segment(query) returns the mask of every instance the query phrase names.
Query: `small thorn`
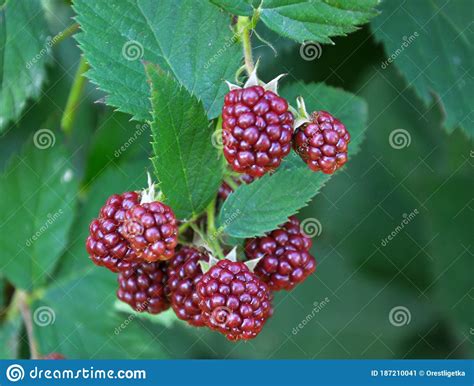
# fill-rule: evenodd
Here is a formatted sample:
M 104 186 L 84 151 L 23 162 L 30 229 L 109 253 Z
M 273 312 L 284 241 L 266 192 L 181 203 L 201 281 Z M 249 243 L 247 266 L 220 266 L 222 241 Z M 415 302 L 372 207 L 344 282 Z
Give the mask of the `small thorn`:
M 260 257 L 255 259 L 249 260 L 244 263 L 248 268 L 253 273 L 256 266 L 264 256 L 262 256 Z
M 225 259 L 227 259 L 233 262 L 237 262 L 237 247 L 234 247 L 225 257 Z
M 257 71 L 259 63 L 259 60 L 257 60 L 257 62 L 251 74 L 250 74 L 248 79 L 244 85 L 244 88 L 255 86 L 259 85 L 259 81 L 257 75 Z
M 226 80 L 225 81 L 228 86 L 230 91 L 237 89 L 241 89 L 241 87 L 237 85 L 231 83 Z

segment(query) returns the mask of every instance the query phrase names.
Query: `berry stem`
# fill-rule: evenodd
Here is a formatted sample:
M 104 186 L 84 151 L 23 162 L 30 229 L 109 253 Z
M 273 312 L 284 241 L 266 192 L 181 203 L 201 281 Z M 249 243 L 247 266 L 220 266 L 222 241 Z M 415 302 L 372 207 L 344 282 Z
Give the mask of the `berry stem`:
M 61 119 L 61 127 L 66 135 L 70 135 L 72 131 L 76 115 L 81 99 L 82 94 L 86 81 L 84 74 L 89 68 L 89 66 L 85 58 L 82 56 L 77 70 L 75 76 L 73 84 Z
M 253 61 L 251 41 L 250 33 L 254 26 L 253 17 L 250 21 L 249 17 L 243 16 L 239 16 L 237 24 L 237 31 L 241 38 L 243 49 L 245 65 L 246 70 L 249 76 L 253 71 L 255 67 Z
M 16 298 L 18 302 L 18 306 L 24 322 L 27 334 L 30 352 L 31 359 L 39 359 L 40 355 L 39 354 L 38 347 L 36 339 L 34 335 L 33 322 L 29 305 L 28 293 L 17 289 Z
M 224 178 L 225 183 L 231 187 L 234 192 L 238 187 L 238 183 L 237 185 L 234 180 L 230 177 L 229 176 Z
M 79 30 L 79 25 L 78 23 L 74 23 L 66 28 L 62 31 L 55 35 L 52 39 L 52 47 L 56 46 L 63 41 L 71 36 L 77 31 Z
M 220 233 L 216 230 L 215 223 L 215 215 L 216 201 L 216 197 L 215 197 L 208 206 L 206 210 L 207 218 L 207 240 L 212 248 L 221 260 L 224 258 L 224 254 L 220 246 L 218 237 L 218 233 Z

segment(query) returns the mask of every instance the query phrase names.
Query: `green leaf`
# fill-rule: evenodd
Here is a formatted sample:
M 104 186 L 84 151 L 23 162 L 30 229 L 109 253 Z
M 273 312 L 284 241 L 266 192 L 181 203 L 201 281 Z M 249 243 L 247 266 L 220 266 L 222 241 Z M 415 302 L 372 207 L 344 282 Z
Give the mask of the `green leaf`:
M 0 238 L 0 248 L 4 257 L 0 269 L 8 280 L 18 287 L 28 290 L 39 287 L 44 284 L 49 275 L 53 270 L 58 259 L 67 242 L 67 236 L 75 213 L 77 190 L 77 182 L 70 161 L 71 156 L 59 144 L 55 144 L 56 139 L 52 131 L 37 131 L 34 137 L 33 144 L 29 143 L 20 155 L 14 157 L 0 179 L 0 211 L 2 218 L 0 225 L 0 234 L 11 236 Z
M 441 108 L 445 113 L 445 126 L 449 133 L 457 127 L 462 127 L 470 136 L 474 136 L 474 118 L 472 114 L 472 101 L 474 97 L 474 79 L 470 73 L 474 59 L 474 48 L 472 44 L 474 33 L 472 26 L 472 2 L 465 0 L 450 3 L 439 0 L 430 1 L 410 1 L 402 4 L 392 1 L 384 1 L 381 7 L 383 13 L 372 22 L 374 33 L 378 40 L 384 43 L 387 59 L 380 64 L 383 70 L 392 64 L 396 65 L 426 105 L 439 102 Z
M 328 175 L 312 172 L 295 153 L 291 153 L 283 162 L 280 168 L 272 175 L 268 174 L 248 185 L 241 185 L 225 202 L 219 215 L 219 224 L 225 233 L 233 237 L 244 238 L 260 235 L 275 228 L 286 221 L 288 217 L 296 213 L 310 201 L 319 191 L 329 179 Z M 349 156 L 354 155 L 360 147 L 367 119 L 367 106 L 362 99 L 347 92 L 322 84 L 306 84 L 299 82 L 282 89 L 281 94 L 288 99 L 290 103 L 299 95 L 304 95 L 308 112 L 315 110 L 325 110 L 329 111 L 341 120 L 346 126 L 352 137 L 349 147 Z
M 13 359 L 17 358 L 19 350 L 20 342 L 20 335 L 22 324 L 21 318 L 17 315 L 11 319 L 5 320 L 1 326 L 0 324 L 0 359 Z
M 41 353 L 61 352 L 69 359 L 134 359 L 138 358 L 147 359 L 162 359 L 167 357 L 163 351 L 163 347 L 148 323 L 134 316 L 117 312 L 114 308 L 115 294 L 118 287 L 117 276 L 102 268 L 96 267 L 90 262 L 84 261 L 91 266 L 89 273 L 77 275 L 73 278 L 59 282 L 47 290 L 42 299 L 32 304 L 32 311 L 42 323 L 38 323 L 34 325 Z
M 331 36 L 338 36 L 345 35 L 356 30 L 358 25 L 368 22 L 376 13 L 375 7 L 379 1 L 377 0 L 352 0 L 343 2 L 335 0 L 264 0 L 261 12 L 261 20 L 271 29 L 283 36 L 301 42 L 308 40 L 323 43 L 332 43 Z
M 133 115 L 136 120 L 151 120 L 150 112 L 149 89 L 141 59 L 157 64 L 163 69 L 172 73 L 175 78 L 202 101 L 210 118 L 216 117 L 220 111 L 224 94 L 228 91 L 223 79 L 232 79 L 241 62 L 241 53 L 229 27 L 230 19 L 216 7 L 206 1 L 178 0 L 180 1 L 164 0 L 157 2 L 153 0 L 120 0 L 100 1 L 76 0 L 74 4 L 83 33 L 76 35 L 82 49 L 92 68 L 88 73 L 89 78 L 108 94 L 107 103 Z M 106 19 L 108 28 L 103 28 Z
M 8 1 L 0 6 L 0 133 L 9 122 L 19 118 L 26 105 L 27 100 L 31 98 L 38 98 L 46 75 L 45 65 L 48 61 L 50 42 L 46 40 L 48 31 L 40 1 Z
M 232 14 L 237 15 L 243 15 L 247 16 L 252 14 L 253 10 L 252 6 L 251 6 L 249 1 L 245 0 L 210 0 L 211 2 Z
M 165 200 L 179 218 L 189 218 L 202 212 L 214 197 L 222 180 L 223 170 L 222 163 L 217 147 L 212 143 L 213 128 L 209 124 L 203 105 L 183 87 L 170 76 L 152 64 L 147 64 L 146 69 L 152 87 L 152 104 L 154 120 L 152 126 L 154 158 L 152 159 L 160 185 L 160 189 L 165 195 Z
M 92 180 L 102 173 L 105 169 L 113 164 L 120 164 L 135 158 L 151 154 L 150 137 L 150 129 L 149 125 L 130 121 L 129 115 L 117 112 L 108 111 L 102 117 L 99 125 L 91 140 L 91 144 L 88 155 L 86 171 L 84 179 L 86 183 Z

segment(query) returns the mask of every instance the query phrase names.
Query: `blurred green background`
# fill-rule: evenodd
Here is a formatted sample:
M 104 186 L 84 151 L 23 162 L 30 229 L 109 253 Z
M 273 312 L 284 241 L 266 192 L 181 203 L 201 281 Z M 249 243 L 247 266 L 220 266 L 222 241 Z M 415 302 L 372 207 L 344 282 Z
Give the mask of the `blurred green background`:
M 259 32 L 275 46 L 278 55 L 255 38 L 255 56 L 261 58 L 261 71 L 268 80 L 282 72 L 289 74 L 283 84 L 297 80 L 325 82 L 365 98 L 369 110 L 368 127 L 362 149 L 300 214 L 300 218 L 316 218 L 321 225 L 321 233 L 314 240 L 313 253 L 319 263 L 316 274 L 291 292 L 276 294 L 274 316 L 257 339 L 244 343 L 231 343 L 215 332 L 189 327 L 168 314 L 151 319 L 118 309 L 115 300 L 116 276 L 91 264 L 84 248 L 89 223 L 109 194 L 143 187 L 151 150 L 149 132 L 139 135 L 118 158 L 115 153 L 135 133 L 137 123 L 131 122 L 126 114 L 114 112 L 102 102 L 103 95 L 88 82 L 71 138 L 63 139 L 73 156 L 74 177 L 81 183 L 80 202 L 72 204 L 76 210 L 69 236 L 55 272 L 48 279 L 48 285 L 34 295 L 31 311 L 47 306 L 54 311 L 54 321 L 44 326 L 34 326 L 40 353 L 59 352 L 70 358 L 467 358 L 473 355 L 474 331 L 474 202 L 474 143 L 460 129 L 449 134 L 442 128 L 443 114 L 438 103 L 424 104 L 397 69 L 396 62 L 382 69 L 386 56 L 382 45 L 373 38 L 373 26 L 366 26 L 347 37 L 335 38 L 335 46 L 323 45 L 320 57 L 309 61 L 300 56 L 300 45 L 263 30 Z M 21 152 L 38 129 L 47 128 L 55 131 L 57 143 L 63 141 L 59 128 L 59 122 L 81 54 L 72 38 L 54 48 L 51 64 L 47 69 L 48 80 L 38 101 L 29 103 L 20 121 L 7 128 L 0 138 L 0 170 L 6 170 L 9 160 L 21 164 Z M 2 358 L 29 356 L 26 333 L 18 315 L 7 314 L 13 288 L 0 276 L 0 353 Z M 48 19 L 52 35 L 70 25 L 73 14 L 67 3 L 53 1 Z M 409 145 L 398 150 L 389 144 L 390 133 L 400 128 L 409 133 Z M 416 214 L 389 242 L 383 242 L 411 212 Z M 0 265 L 10 257 L 4 249 L 0 254 Z M 0 238 L 15 237 L 4 232 Z

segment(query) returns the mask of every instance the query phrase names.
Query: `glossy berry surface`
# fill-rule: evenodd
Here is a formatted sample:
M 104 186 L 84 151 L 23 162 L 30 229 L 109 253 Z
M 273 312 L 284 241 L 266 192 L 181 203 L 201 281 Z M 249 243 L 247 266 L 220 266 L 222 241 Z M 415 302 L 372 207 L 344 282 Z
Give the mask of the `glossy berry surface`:
M 291 290 L 297 284 L 302 282 L 311 274 L 315 271 L 316 263 L 314 259 L 309 252 L 312 245 L 311 239 L 304 234 L 301 230 L 299 221 L 294 217 L 290 217 L 288 222 L 263 237 L 247 239 L 245 245 L 245 253 L 248 259 L 262 258 L 255 268 L 255 273 L 268 285 L 271 290 Z
M 288 104 L 285 99 L 280 97 L 272 91 L 266 91 L 262 86 L 252 86 L 247 88 L 231 90 L 225 97 L 222 113 L 223 121 L 223 133 L 224 155 L 232 169 L 240 173 L 245 173 L 253 177 L 259 177 L 279 166 L 282 160 L 291 151 L 291 139 L 293 131 L 293 115 L 288 110 Z
M 161 262 L 141 262 L 126 270 L 118 275 L 119 288 L 117 292 L 117 297 L 122 301 L 130 305 L 135 310 L 139 312 L 147 312 L 151 314 L 157 314 L 169 308 L 169 303 L 166 296 L 165 289 L 167 279 L 165 263 Z
M 135 206 L 126 212 L 123 225 L 121 229 L 121 234 L 130 244 L 132 250 L 136 253 L 137 257 L 149 262 L 153 262 L 159 260 L 167 260 L 173 257 L 178 238 L 178 228 L 177 221 L 173 212 L 170 207 L 160 202 L 156 202 L 145 203 Z
M 168 296 L 170 300 L 171 306 L 179 318 L 186 321 L 193 326 L 200 327 L 205 325 L 201 315 L 201 311 L 198 305 L 199 299 L 196 290 L 196 285 L 203 275 L 199 261 L 208 261 L 209 257 L 206 252 L 193 248 L 185 246 L 180 249 L 168 263 L 167 270 L 168 280 L 167 284 Z
M 125 212 L 138 204 L 141 196 L 135 192 L 127 192 L 120 195 L 116 194 L 109 197 L 104 206 L 100 209 L 99 216 L 91 222 L 89 229 L 89 235 L 86 241 L 86 249 L 91 259 L 96 265 L 103 266 L 114 272 L 118 272 L 130 268 L 132 262 L 138 260 L 134 251 L 130 249 L 129 242 L 122 237 L 120 230 L 125 217 Z
M 311 122 L 302 125 L 299 130 L 295 133 L 293 141 L 293 146 L 295 150 L 306 163 L 312 171 L 321 171 L 327 174 L 332 174 L 346 163 L 348 158 L 347 153 L 350 140 L 350 135 L 343 124 L 329 113 L 324 111 L 318 111 L 311 114 Z
M 271 294 L 266 284 L 253 274 L 243 262 L 235 262 L 225 259 L 219 261 L 206 272 L 196 286 L 199 299 L 199 304 L 205 324 L 209 327 L 222 333 L 231 341 L 253 339 L 259 334 L 267 320 L 272 315 Z

